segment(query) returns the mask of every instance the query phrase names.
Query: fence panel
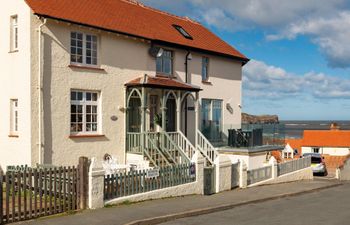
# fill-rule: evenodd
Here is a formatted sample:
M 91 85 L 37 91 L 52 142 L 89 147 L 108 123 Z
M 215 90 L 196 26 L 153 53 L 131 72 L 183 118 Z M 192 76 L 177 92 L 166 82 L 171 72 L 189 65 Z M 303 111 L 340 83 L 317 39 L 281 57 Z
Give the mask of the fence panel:
M 78 193 L 79 177 L 79 170 L 75 167 L 65 167 L 45 169 L 35 168 L 35 169 L 26 167 L 24 170 L 22 166 L 21 169 L 17 170 L 16 169 L 8 171 L 5 176 L 0 175 L 0 224 L 3 224 L 31 219 L 40 217 L 78 209 L 80 200 Z
M 272 178 L 272 166 L 265 166 L 267 167 L 257 168 L 259 169 L 248 170 L 247 173 L 248 178 L 247 183 L 249 185 L 266 180 Z
M 106 200 L 133 195 L 135 194 L 147 192 L 164 188 L 188 183 L 196 181 L 195 170 L 195 164 L 183 164 L 181 165 L 175 165 L 158 168 L 147 170 L 136 171 L 132 171 L 110 175 L 105 176 L 104 183 L 104 199 Z
M 311 157 L 307 157 L 303 158 L 279 164 L 278 165 L 278 176 L 280 176 L 286 174 L 303 169 L 311 166 Z

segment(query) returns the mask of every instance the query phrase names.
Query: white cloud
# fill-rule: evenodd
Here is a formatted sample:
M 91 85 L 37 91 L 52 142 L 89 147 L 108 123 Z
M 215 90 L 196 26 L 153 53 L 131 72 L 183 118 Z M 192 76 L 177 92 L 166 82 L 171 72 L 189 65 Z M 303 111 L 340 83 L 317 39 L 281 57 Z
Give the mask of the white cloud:
M 320 50 L 325 56 L 330 66 L 345 68 L 350 67 L 350 47 L 349 43 L 350 31 L 350 2 L 347 0 L 244 0 L 179 0 L 175 1 L 143 0 L 146 4 L 172 11 L 174 13 L 189 16 L 208 25 L 233 32 L 238 30 L 256 28 L 262 29 L 267 35 L 267 40 L 292 39 L 300 35 L 308 35 L 314 43 L 319 46 Z
M 334 77 L 321 73 L 310 72 L 302 75 L 298 75 L 288 72 L 281 68 L 268 65 L 260 61 L 252 60 L 244 67 L 243 74 L 243 92 L 246 97 L 251 98 L 259 98 L 264 99 L 268 98 L 279 99 L 294 97 L 298 97 L 303 98 L 312 96 L 312 97 L 317 99 L 334 98 L 350 99 L 350 79 L 345 79 Z

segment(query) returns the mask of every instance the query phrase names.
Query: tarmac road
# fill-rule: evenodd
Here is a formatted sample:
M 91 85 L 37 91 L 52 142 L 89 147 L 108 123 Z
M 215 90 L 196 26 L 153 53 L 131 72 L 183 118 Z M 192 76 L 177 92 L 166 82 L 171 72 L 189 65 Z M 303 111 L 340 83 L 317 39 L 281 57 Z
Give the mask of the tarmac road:
M 350 184 L 346 184 L 341 186 L 313 193 L 270 201 L 238 207 L 233 209 L 205 215 L 195 217 L 191 217 L 163 223 L 163 225 L 193 225 L 197 224 L 204 225 L 265 225 L 263 224 L 273 225 L 350 225 Z

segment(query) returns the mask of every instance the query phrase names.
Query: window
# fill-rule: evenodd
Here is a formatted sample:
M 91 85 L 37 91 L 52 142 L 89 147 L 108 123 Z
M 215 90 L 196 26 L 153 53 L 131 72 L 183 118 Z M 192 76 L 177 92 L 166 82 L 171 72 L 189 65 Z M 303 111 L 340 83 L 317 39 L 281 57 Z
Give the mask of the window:
M 77 91 L 71 91 L 71 129 L 71 133 L 75 134 L 80 133 L 98 133 L 99 119 L 98 120 L 99 113 L 99 93 L 95 92 Z
M 204 99 L 202 99 L 202 116 L 201 114 L 202 121 L 201 125 L 203 134 L 210 140 L 215 141 L 219 141 L 221 140 L 222 128 L 222 100 Z
M 313 149 L 312 147 L 312 152 L 315 153 L 320 153 L 320 148 L 316 147 L 315 147 Z
M 16 135 L 18 132 L 18 100 L 16 99 L 11 99 L 10 102 L 10 134 L 12 135 Z
M 163 54 L 159 57 L 157 57 L 156 62 L 156 69 L 157 73 L 165 74 L 168 75 L 172 75 L 173 58 L 173 54 L 172 51 L 164 50 Z
M 71 63 L 75 64 L 96 65 L 97 65 L 97 36 L 93 35 L 85 34 L 77 32 L 71 32 Z
M 208 75 L 209 63 L 209 58 L 207 57 L 202 57 L 202 81 L 208 81 L 209 77 Z
M 193 40 L 193 37 L 182 27 L 178 25 L 173 25 L 176 30 L 183 36 L 188 39 L 189 39 Z
M 10 34 L 10 51 L 14 51 L 18 50 L 18 16 L 16 15 L 12 16 L 11 15 L 10 27 L 11 25 Z

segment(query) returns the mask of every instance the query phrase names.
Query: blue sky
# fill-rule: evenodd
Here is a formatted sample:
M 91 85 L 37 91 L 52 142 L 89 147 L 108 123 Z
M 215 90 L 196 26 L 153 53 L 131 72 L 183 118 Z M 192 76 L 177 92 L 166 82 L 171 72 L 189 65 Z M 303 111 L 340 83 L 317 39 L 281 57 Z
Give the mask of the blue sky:
M 350 120 L 350 2 L 345 0 L 197 0 L 143 0 L 144 4 L 182 16 L 188 16 L 200 22 L 243 53 L 252 60 L 243 69 L 243 111 L 252 114 L 277 114 L 283 120 Z

